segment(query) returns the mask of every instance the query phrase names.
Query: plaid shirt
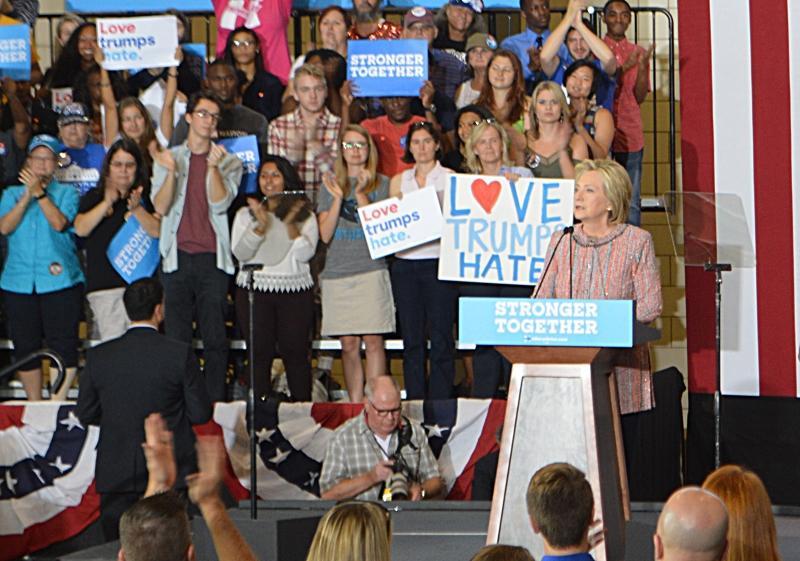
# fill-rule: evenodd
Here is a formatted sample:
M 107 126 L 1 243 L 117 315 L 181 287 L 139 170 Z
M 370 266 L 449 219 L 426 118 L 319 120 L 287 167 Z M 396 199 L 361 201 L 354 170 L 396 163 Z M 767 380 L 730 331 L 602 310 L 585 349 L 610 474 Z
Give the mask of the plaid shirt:
M 333 114 L 325 107 L 317 119 L 316 132 L 316 139 L 322 142 L 323 149 L 316 153 L 307 149 L 305 128 L 299 106 L 294 112 L 281 116 L 269 123 L 267 150 L 269 154 L 285 157 L 295 166 L 307 191 L 317 191 L 322 185 L 322 174 L 333 169 L 333 165 L 338 154 L 341 119 Z
M 377 462 L 386 458 L 365 420 L 363 412 L 339 427 L 335 432 L 328 446 L 319 482 L 321 493 L 326 492 L 341 481 L 359 476 L 371 470 Z M 402 456 L 412 471 L 414 480 L 421 483 L 439 476 L 438 464 L 430 448 L 423 428 L 417 422 L 411 422 L 412 430 L 412 442 L 416 450 L 407 447 L 402 451 Z M 361 500 L 381 500 L 382 482 L 354 497 Z M 390 436 L 389 451 L 395 452 L 397 445 L 397 431 Z

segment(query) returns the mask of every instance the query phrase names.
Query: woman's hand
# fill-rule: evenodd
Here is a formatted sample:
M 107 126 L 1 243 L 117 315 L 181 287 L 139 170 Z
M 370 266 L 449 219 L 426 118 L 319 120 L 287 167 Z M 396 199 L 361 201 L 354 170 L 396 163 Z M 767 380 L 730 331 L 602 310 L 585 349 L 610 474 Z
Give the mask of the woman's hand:
M 269 228 L 272 220 L 271 215 L 266 206 L 266 204 L 261 201 L 254 198 L 247 198 L 247 204 L 253 216 L 258 223 L 254 230 L 259 235 L 264 235 Z
M 337 183 L 336 178 L 334 174 L 330 172 L 323 174 L 323 184 L 326 189 L 334 199 L 341 200 L 345 197 L 342 189 Z
M 154 162 L 155 162 L 169 171 L 174 172 L 176 167 L 176 163 L 171 151 L 167 149 L 160 149 L 156 140 L 152 140 L 148 146 L 148 150 Z
M 128 210 L 132 212 L 141 205 L 142 196 L 143 190 L 143 186 L 138 186 L 130 191 L 128 196 L 127 205 Z
M 569 147 L 574 131 L 573 127 L 568 123 L 564 122 L 560 123 L 556 133 L 557 134 L 556 139 L 560 151 L 564 151 Z
M 580 130 L 583 126 L 587 111 L 588 102 L 584 99 L 579 99 L 573 98 L 570 105 L 571 111 L 571 120 L 575 130 Z
M 94 60 L 98 65 L 102 67 L 105 60 L 105 57 L 103 52 L 99 45 L 95 43 L 93 49 L 94 49 L 93 54 Z
M 303 200 L 296 200 L 292 205 L 283 220 L 284 223 L 288 224 L 292 224 L 296 222 L 298 215 L 303 208 L 305 204 Z
M 364 168 L 359 173 L 356 179 L 355 193 L 359 194 L 363 193 L 370 183 L 372 176 L 368 169 Z
M 342 85 L 339 92 L 344 106 L 350 106 L 354 100 L 354 96 L 353 85 L 350 80 L 345 80 Z
M 183 50 L 180 45 L 175 48 L 177 49 L 176 50 L 174 56 L 175 60 L 178 61 L 179 65 L 183 62 L 184 58 L 184 54 Z
M 106 185 L 103 195 L 103 201 L 110 209 L 119 199 L 120 195 L 117 189 L 110 185 Z

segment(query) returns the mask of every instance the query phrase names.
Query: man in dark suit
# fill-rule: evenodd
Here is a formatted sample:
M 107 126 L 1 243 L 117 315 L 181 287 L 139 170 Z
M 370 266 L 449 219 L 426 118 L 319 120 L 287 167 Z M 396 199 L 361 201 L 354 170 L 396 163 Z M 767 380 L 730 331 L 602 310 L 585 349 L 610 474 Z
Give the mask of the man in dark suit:
M 144 441 L 144 420 L 150 413 L 159 412 L 174 435 L 175 456 L 178 468 L 177 480 L 185 489 L 185 476 L 196 471 L 195 439 L 191 424 L 207 423 L 213 411 L 196 358 L 189 344 L 168 338 L 158 333 L 158 327 L 163 319 L 163 289 L 157 280 L 149 278 L 132 283 L 124 292 L 124 305 L 132 325 L 123 336 L 95 347 L 87 352 L 85 368 L 81 378 L 76 412 L 81 423 L 100 425 L 100 432 L 95 478 L 96 489 L 101 494 L 101 523 L 106 540 L 117 540 L 119 519 L 125 510 L 136 502 L 145 491 L 148 477 L 145 458 L 140 443 Z

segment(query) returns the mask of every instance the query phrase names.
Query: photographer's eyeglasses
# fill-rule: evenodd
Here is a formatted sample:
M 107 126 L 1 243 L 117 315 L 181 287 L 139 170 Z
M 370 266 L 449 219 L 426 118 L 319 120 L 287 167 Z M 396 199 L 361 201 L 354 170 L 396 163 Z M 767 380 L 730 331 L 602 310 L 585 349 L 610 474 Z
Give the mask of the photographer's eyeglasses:
M 368 142 L 342 142 L 341 145 L 344 150 L 351 150 L 362 149 L 368 147 Z
M 391 409 L 378 409 L 372 401 L 368 401 L 371 406 L 379 417 L 387 418 L 386 417 L 399 415 L 401 412 L 401 406 Z

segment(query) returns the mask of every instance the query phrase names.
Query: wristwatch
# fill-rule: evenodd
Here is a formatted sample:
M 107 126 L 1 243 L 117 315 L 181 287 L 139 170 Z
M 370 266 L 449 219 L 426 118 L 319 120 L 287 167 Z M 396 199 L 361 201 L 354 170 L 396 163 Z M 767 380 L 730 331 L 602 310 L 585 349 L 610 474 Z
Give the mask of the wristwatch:
M 46 197 L 47 196 L 46 192 L 41 192 L 43 193 L 39 195 L 34 197 L 37 201 L 42 199 Z

